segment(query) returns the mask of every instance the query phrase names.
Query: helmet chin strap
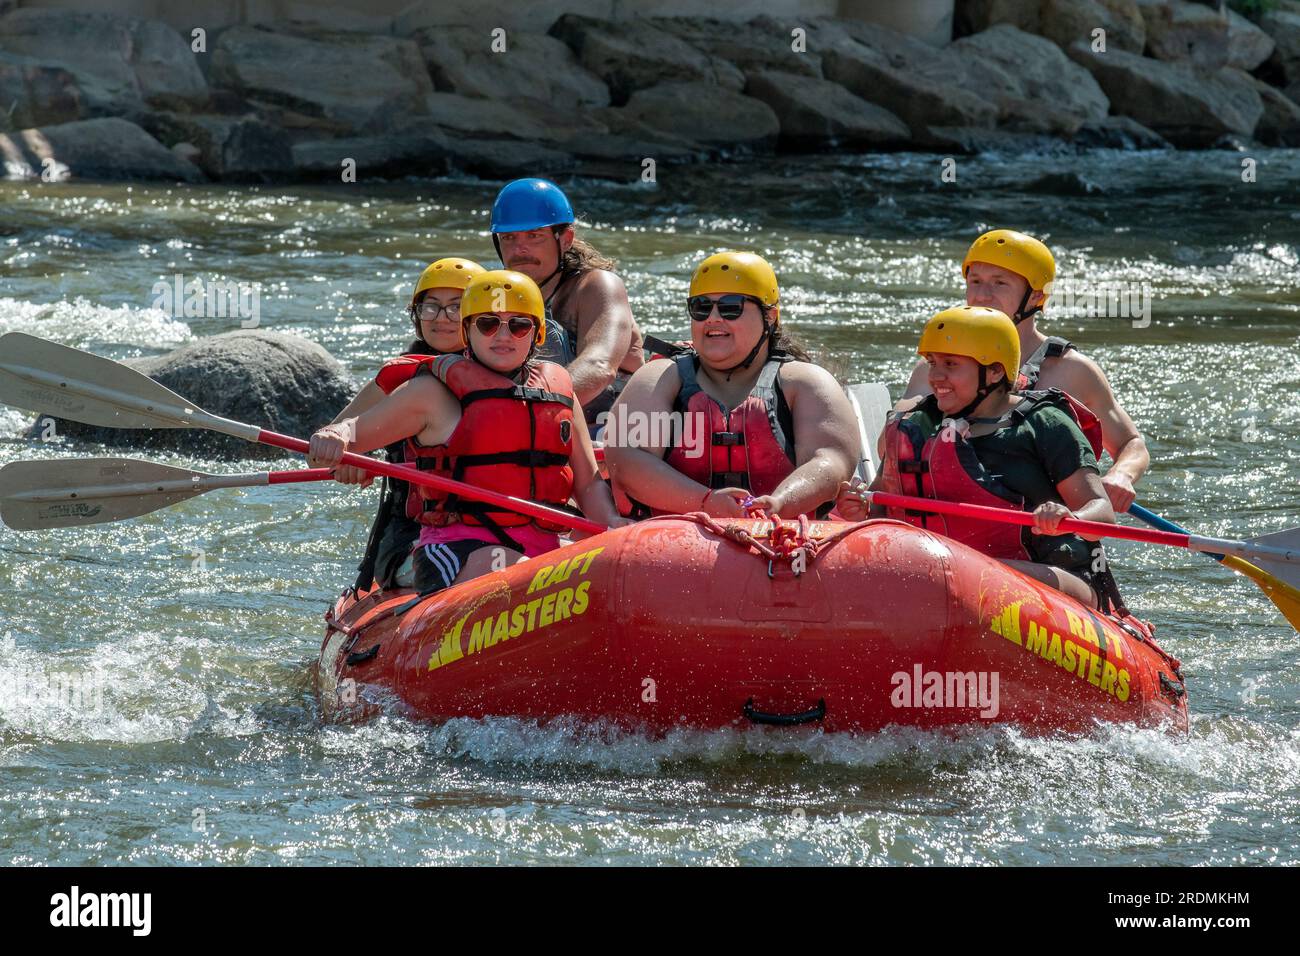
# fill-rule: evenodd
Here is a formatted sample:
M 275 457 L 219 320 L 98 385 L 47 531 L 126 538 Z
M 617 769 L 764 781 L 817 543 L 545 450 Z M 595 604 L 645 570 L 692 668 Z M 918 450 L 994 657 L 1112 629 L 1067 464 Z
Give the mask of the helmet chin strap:
M 970 414 L 992 393 L 994 386 L 989 385 L 987 381 L 987 372 L 988 366 L 981 365 L 979 369 L 979 386 L 975 396 L 972 401 L 959 411 L 946 417 L 953 419 L 967 419 Z
M 1037 306 L 1027 311 L 1025 311 L 1029 298 L 1035 291 L 1031 288 L 1027 288 L 1015 313 L 1012 317 L 1015 324 L 1019 325 L 1021 322 L 1042 311 L 1041 306 Z
M 773 330 L 767 319 L 765 311 L 763 318 L 763 332 L 758 341 L 745 358 L 738 364 L 724 371 L 729 381 L 733 372 L 744 369 L 748 369 L 757 356 L 765 341 L 769 339 Z

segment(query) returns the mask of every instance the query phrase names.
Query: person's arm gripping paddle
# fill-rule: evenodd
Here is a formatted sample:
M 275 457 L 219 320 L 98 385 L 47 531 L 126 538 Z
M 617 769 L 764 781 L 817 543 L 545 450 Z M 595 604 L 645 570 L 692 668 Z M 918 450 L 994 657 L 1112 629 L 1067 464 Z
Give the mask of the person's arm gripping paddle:
M 360 391 L 335 417 L 330 424 L 336 424 L 357 417 L 375 407 L 385 398 L 385 392 L 372 380 L 366 383 Z M 364 488 L 369 486 L 374 480 L 374 474 L 347 464 L 340 464 L 334 470 L 335 480 L 345 484 L 356 484 Z

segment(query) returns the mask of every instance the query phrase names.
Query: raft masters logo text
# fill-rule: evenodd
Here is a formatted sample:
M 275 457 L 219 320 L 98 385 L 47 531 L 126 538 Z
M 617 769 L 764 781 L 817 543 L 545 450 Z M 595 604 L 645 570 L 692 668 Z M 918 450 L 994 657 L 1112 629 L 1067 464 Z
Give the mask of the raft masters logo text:
M 51 897 L 50 925 L 56 927 L 131 927 L 134 937 L 149 936 L 151 931 L 151 893 L 82 893 L 77 885 L 73 885 L 69 893 L 58 893 Z

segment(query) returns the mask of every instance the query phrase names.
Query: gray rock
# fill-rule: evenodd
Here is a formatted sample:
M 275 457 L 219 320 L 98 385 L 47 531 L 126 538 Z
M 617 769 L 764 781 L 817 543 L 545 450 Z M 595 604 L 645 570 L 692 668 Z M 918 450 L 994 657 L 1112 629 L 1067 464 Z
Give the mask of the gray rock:
M 805 52 L 794 52 L 791 30 L 800 23 L 787 23 L 768 16 L 761 16 L 746 22 L 725 21 L 714 19 L 675 17 L 652 18 L 648 22 L 686 42 L 709 55 L 734 64 L 747 75 L 760 71 L 772 71 L 821 78 L 823 74 L 821 57 L 812 43 L 807 43 Z
M 954 10 L 954 35 L 959 37 L 981 32 L 995 25 L 1008 24 L 1026 32 L 1040 33 L 1041 15 L 1041 0 L 956 0 Z
M 998 129 L 932 126 L 915 132 L 915 145 L 927 150 L 956 154 L 1000 153 L 1012 157 L 1021 157 L 1027 153 L 1043 153 L 1063 149 L 1059 139 L 1044 134 L 1020 132 Z
M 634 93 L 624 110 L 629 117 L 665 134 L 680 135 L 702 144 L 723 147 L 769 147 L 775 142 L 781 127 L 776 115 L 766 103 L 715 84 L 696 81 L 666 83 Z
M 555 118 L 567 125 L 561 128 L 552 128 L 538 114 L 546 110 L 544 104 L 473 98 L 451 93 L 434 92 L 425 98 L 425 112 L 430 122 L 453 136 L 525 140 L 529 141 L 564 140 L 575 134 L 575 128 L 583 123 L 583 119 L 572 113 L 565 113 Z
M 162 356 L 131 360 L 125 363 L 212 413 L 277 432 L 306 439 L 350 400 L 356 389 L 341 364 L 321 346 L 298 336 L 259 330 L 239 330 L 194 341 Z M 237 459 L 279 457 L 285 452 L 220 434 L 194 429 L 143 430 L 99 428 L 57 419 L 56 430 L 60 436 L 116 447 L 177 450 L 184 453 Z
M 1275 42 L 1275 51 L 1269 63 L 1280 72 L 1286 84 L 1300 84 L 1300 5 L 1296 5 L 1294 10 L 1289 8 L 1270 11 L 1260 17 L 1260 25 Z
M 1075 42 L 1091 43 L 1094 29 L 1105 30 L 1106 48 L 1141 54 L 1146 44 L 1146 26 L 1136 0 L 1043 0 L 1041 8 L 1042 17 L 1039 32 L 1066 50 Z
M 771 71 L 757 71 L 747 74 L 746 95 L 762 101 L 772 108 L 780 124 L 780 140 L 782 144 L 798 148 L 813 148 L 830 144 L 845 144 L 874 147 L 902 147 L 911 141 L 911 132 L 908 126 L 888 110 L 859 98 L 837 84 L 816 77 Z
M 628 102 L 634 92 L 668 82 L 693 82 L 714 83 L 738 92 L 744 85 L 744 74 L 731 63 L 714 57 L 644 20 L 609 21 L 567 13 L 558 19 L 549 31 L 550 35 L 567 44 L 575 53 L 579 62 L 608 85 L 612 103 L 618 106 Z
M 146 105 L 180 109 L 200 107 L 208 101 L 208 86 L 188 44 L 174 29 L 161 22 L 109 13 L 23 7 L 0 18 L 0 48 L 7 54 L 30 57 L 44 64 L 60 67 L 72 74 L 81 88 L 85 109 L 81 116 L 129 113 Z
M 1159 59 L 1175 62 L 1186 61 L 1205 69 L 1217 69 L 1224 66 L 1231 66 L 1250 71 L 1268 59 L 1274 48 L 1272 39 L 1252 23 L 1230 9 L 1222 16 L 1216 8 L 1180 0 L 1138 0 L 1146 28 L 1148 46 L 1152 55 Z
M 1262 115 L 1264 108 L 1252 77 L 1229 66 L 1212 72 L 1198 70 L 1189 64 L 1158 61 L 1116 50 L 1097 56 L 1083 43 L 1072 46 L 1068 55 L 1089 70 L 1109 97 L 1113 111 L 1137 120 L 1179 146 L 1204 147 L 1226 133 L 1250 138 Z
M 1132 150 L 1169 149 L 1173 146 L 1157 133 L 1127 116 L 1111 116 L 1099 121 L 1086 123 L 1078 129 L 1071 140 L 1075 145 L 1085 148 L 1102 148 Z
M 524 176 L 542 176 L 569 171 L 577 165 L 574 157 L 568 152 L 516 140 L 448 138 L 448 152 L 451 163 L 455 168 L 484 178 L 495 179 L 506 179 Z
M 138 126 L 121 118 L 108 117 L 66 123 L 0 135 L 0 156 L 6 157 L 10 178 L 39 178 L 42 172 L 42 161 L 47 155 L 55 161 L 54 169 L 66 168 L 66 176 L 61 172 L 58 178 L 114 180 L 131 179 L 179 180 L 196 183 L 205 179 L 199 169 L 181 159 Z M 30 143 L 43 141 L 49 150 L 39 156 L 31 149 Z
M 361 182 L 373 177 L 394 178 L 411 175 L 428 177 L 446 174 L 451 167 L 447 137 L 431 129 L 378 136 L 305 141 L 292 145 L 291 156 L 294 170 L 300 177 L 341 182 L 345 159 L 355 160 L 357 181 Z
M 1001 126 L 1017 131 L 1072 135 L 1083 123 L 1099 121 L 1109 113 L 1109 99 L 1087 70 L 1070 60 L 1057 44 L 1042 37 L 1034 36 L 1008 25 L 1001 25 L 956 41 L 941 55 L 946 62 L 960 64 L 951 70 L 955 75 L 964 76 L 997 105 Z
M 602 107 L 610 103 L 609 90 L 600 78 L 579 64 L 570 48 L 553 36 L 510 31 L 506 36 L 506 52 L 492 53 L 490 32 L 484 27 L 438 27 L 421 29 L 414 36 L 438 89 L 471 97 L 491 98 L 509 101 L 522 97 L 542 100 L 559 108 Z
M 310 37 L 276 33 L 259 27 L 237 26 L 221 32 L 212 55 L 211 79 L 214 85 L 225 87 L 252 101 L 283 107 L 308 117 L 322 118 L 351 132 L 384 132 L 422 117 L 425 111 L 424 98 L 434 90 L 418 47 L 410 40 L 350 33 L 324 34 Z
M 1262 143 L 1269 146 L 1292 147 L 1300 146 L 1300 105 L 1275 88 L 1257 80 L 1256 86 L 1264 105 L 1264 113 L 1255 131 L 1255 137 Z
M 147 121 L 147 130 L 168 146 L 185 141 L 197 147 L 199 154 L 196 164 L 210 177 L 224 181 L 255 181 L 266 182 L 286 179 L 293 173 L 294 161 L 289 137 L 280 127 L 269 124 L 255 116 L 229 116 L 210 114 L 189 115 L 163 112 L 151 115 Z
M 84 94 L 74 75 L 62 67 L 37 61 L 32 58 L 0 54 L 0 130 L 27 128 L 45 123 L 54 124 L 71 121 L 84 117 L 87 111 Z
M 992 128 L 998 116 L 998 108 L 984 97 L 970 91 L 968 77 L 952 69 L 962 67 L 961 60 L 945 56 L 945 52 L 913 38 L 881 27 L 848 21 L 823 22 L 816 27 L 818 40 L 825 38 L 830 45 L 823 51 L 823 66 L 826 78 L 845 87 L 852 93 L 895 114 L 916 133 L 928 127 Z

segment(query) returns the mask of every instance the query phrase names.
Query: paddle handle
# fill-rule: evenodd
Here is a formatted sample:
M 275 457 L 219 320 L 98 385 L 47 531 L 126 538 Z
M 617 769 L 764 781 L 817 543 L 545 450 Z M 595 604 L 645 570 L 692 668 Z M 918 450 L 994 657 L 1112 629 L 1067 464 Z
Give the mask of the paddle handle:
M 333 469 L 325 468 L 314 468 L 267 472 L 267 484 L 271 485 L 330 480 L 334 477 Z
M 1128 513 L 1150 525 L 1160 530 L 1173 533 L 1190 534 L 1187 530 L 1134 502 L 1129 506 Z M 1221 562 L 1225 560 L 1226 555 L 1209 553 L 1209 556 Z
M 1300 550 L 1276 547 L 1238 540 L 1211 538 L 1190 534 L 1139 528 L 1108 523 L 1066 518 L 1058 524 L 1059 531 L 1179 547 L 1205 553 L 1233 554 L 1240 557 L 1291 562 L 1300 562 Z M 956 502 L 941 501 L 882 492 L 868 492 L 864 496 L 869 502 L 888 507 L 1029 526 L 1034 524 L 1032 513 Z
M 461 497 L 484 502 L 501 508 L 595 534 L 607 531 L 606 527 L 590 520 L 530 501 L 480 488 L 460 481 L 433 475 L 405 466 L 385 462 L 361 455 L 345 452 L 342 458 L 343 463 L 359 467 L 369 472 L 451 492 Z M 306 454 L 311 449 L 308 441 L 260 429 L 256 440 L 261 443 Z

